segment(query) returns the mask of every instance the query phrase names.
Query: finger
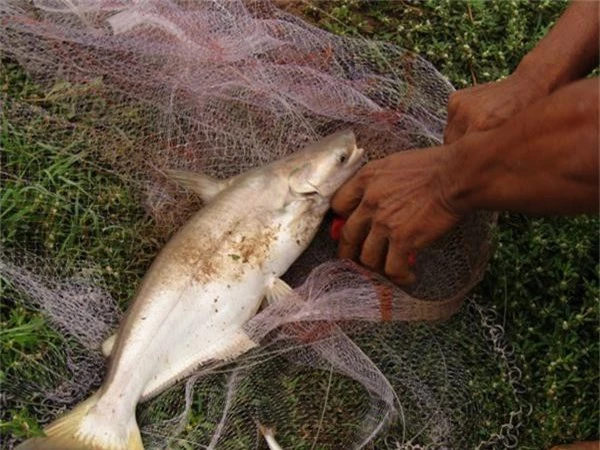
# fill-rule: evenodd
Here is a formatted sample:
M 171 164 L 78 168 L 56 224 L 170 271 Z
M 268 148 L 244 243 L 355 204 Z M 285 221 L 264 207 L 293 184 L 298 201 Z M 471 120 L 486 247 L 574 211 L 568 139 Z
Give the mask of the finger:
M 409 285 L 414 283 L 416 279 L 414 272 L 411 271 L 409 266 L 408 259 L 409 251 L 405 249 L 397 249 L 390 245 L 390 249 L 388 251 L 385 266 L 385 275 L 395 283 L 401 285 Z
M 471 123 L 467 128 L 464 133 L 465 136 L 473 132 L 485 131 L 491 129 L 495 128 L 502 124 L 506 120 L 499 116 L 488 116 L 485 121 L 479 123 L 475 122 Z
M 382 227 L 372 227 L 368 235 L 363 244 L 360 258 L 361 264 L 383 274 L 385 265 L 388 248 L 388 238 Z
M 357 259 L 364 240 L 368 236 L 371 220 L 371 215 L 367 213 L 363 207 L 359 206 L 350 216 L 342 228 L 338 249 L 338 255 L 340 258 Z
M 458 110 L 459 106 L 459 98 L 460 94 L 459 91 L 454 91 L 456 92 L 451 93 L 448 99 L 447 106 L 447 110 L 448 122 L 451 122 L 451 120 L 454 116 Z
M 331 200 L 331 208 L 339 215 L 343 217 L 348 217 L 356 208 L 360 204 L 364 191 L 364 184 L 360 178 L 355 175 L 342 186 L 333 196 Z
M 459 139 L 465 132 L 465 127 L 456 125 L 457 121 L 455 120 L 449 123 L 445 129 L 444 134 L 444 144 L 450 144 Z

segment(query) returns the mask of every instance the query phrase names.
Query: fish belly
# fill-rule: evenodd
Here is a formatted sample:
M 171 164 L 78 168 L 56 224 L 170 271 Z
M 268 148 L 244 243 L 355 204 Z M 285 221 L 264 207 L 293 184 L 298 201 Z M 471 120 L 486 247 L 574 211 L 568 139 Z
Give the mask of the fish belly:
M 206 283 L 200 283 L 190 279 L 162 292 L 162 298 L 153 298 L 152 307 L 147 308 L 136 318 L 138 322 L 134 333 L 128 336 L 129 344 L 119 356 L 119 367 L 108 381 L 98 402 L 100 409 L 106 404 L 106 409 L 120 417 L 126 417 L 133 412 L 138 401 L 157 394 L 208 361 L 232 359 L 257 345 L 242 332 L 242 327 L 257 311 L 263 299 L 268 278 L 260 271 L 252 270 L 235 279 L 226 278 Z
M 289 236 L 287 223 L 294 217 L 294 212 L 273 213 L 255 212 L 249 215 L 245 209 L 237 208 L 239 198 L 252 198 L 252 192 L 236 192 L 209 205 L 186 224 L 163 249 L 144 278 L 115 343 L 110 369 L 98 403 L 106 406 L 106 410 L 117 407 L 119 415 L 132 414 L 139 400 L 157 394 L 207 361 L 232 359 L 256 345 L 243 335 L 242 326 L 255 315 L 265 295 L 268 286 L 287 269 L 304 248 Z M 231 211 L 245 211 L 241 216 Z
M 242 327 L 257 311 L 263 299 L 266 282 L 262 274 L 249 274 L 244 283 L 220 282 L 204 286 L 201 292 L 190 290 L 182 301 L 177 313 L 169 317 L 159 335 L 154 363 L 154 370 L 146 385 L 142 394 L 142 399 L 149 398 L 209 361 L 228 361 L 258 345 L 243 332 Z

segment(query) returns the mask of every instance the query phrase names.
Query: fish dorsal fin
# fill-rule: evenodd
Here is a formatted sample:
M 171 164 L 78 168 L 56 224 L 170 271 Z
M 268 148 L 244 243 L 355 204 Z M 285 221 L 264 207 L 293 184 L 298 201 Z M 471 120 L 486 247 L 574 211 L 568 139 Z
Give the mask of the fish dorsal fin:
M 204 202 L 208 202 L 211 200 L 218 194 L 232 184 L 233 179 L 225 180 L 220 180 L 208 175 L 188 171 L 172 170 L 167 170 L 166 173 L 169 178 L 184 187 L 198 194 Z

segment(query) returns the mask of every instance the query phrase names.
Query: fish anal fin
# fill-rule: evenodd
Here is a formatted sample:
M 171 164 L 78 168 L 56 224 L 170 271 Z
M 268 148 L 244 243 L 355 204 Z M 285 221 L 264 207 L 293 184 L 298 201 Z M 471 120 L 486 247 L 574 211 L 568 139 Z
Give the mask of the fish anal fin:
M 199 195 L 204 202 L 208 202 L 231 184 L 231 180 L 219 180 L 213 177 L 203 174 L 188 171 L 172 170 L 166 170 L 167 176 L 173 181 Z
M 217 343 L 203 347 L 202 343 L 194 342 L 189 345 L 182 343 L 179 346 L 177 355 L 177 364 L 172 363 L 166 368 L 153 377 L 145 387 L 140 400 L 144 400 L 152 397 L 161 390 L 164 386 L 169 385 L 189 375 L 204 364 L 213 361 L 229 361 L 258 346 L 256 342 L 252 341 L 243 330 L 239 329 L 223 335 Z

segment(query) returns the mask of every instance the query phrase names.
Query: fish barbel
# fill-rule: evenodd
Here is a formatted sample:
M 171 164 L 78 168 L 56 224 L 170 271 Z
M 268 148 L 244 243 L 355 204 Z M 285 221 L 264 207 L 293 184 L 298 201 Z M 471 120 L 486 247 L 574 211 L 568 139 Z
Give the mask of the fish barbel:
M 273 301 L 289 292 L 289 287 L 279 278 L 301 254 L 313 238 L 329 206 L 330 196 L 360 167 L 363 151 L 357 147 L 354 134 L 348 130 L 327 137 L 290 156 L 225 181 L 189 172 L 170 172 L 173 178 L 200 195 L 206 203 L 172 238 L 159 253 L 144 277 L 116 334 L 104 342 L 103 351 L 111 356 L 108 372 L 99 391 L 44 429 L 46 437 L 30 439 L 18 446 L 18 450 L 38 449 L 69 450 L 138 450 L 144 448 L 134 413 L 137 403 L 158 394 L 208 361 L 230 360 L 259 345 L 246 335 L 242 327 L 258 310 L 264 298 Z

